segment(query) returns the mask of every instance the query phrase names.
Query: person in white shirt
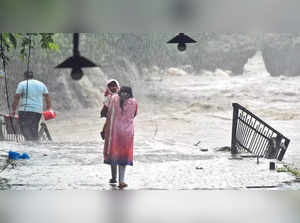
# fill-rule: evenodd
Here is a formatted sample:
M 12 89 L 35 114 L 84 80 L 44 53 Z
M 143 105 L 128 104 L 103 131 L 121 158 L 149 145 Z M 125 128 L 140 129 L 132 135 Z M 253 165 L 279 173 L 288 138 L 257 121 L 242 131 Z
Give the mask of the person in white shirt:
M 40 81 L 33 79 L 33 73 L 30 71 L 26 71 L 24 75 L 25 80 L 20 82 L 17 87 L 16 93 L 14 99 L 14 103 L 13 101 L 11 116 L 15 116 L 18 107 L 19 122 L 21 131 L 22 131 L 23 135 L 26 140 L 38 140 L 38 131 L 39 123 L 43 110 L 43 98 L 46 102 L 46 109 L 49 110 L 51 109 L 51 102 L 48 90 L 45 84 Z

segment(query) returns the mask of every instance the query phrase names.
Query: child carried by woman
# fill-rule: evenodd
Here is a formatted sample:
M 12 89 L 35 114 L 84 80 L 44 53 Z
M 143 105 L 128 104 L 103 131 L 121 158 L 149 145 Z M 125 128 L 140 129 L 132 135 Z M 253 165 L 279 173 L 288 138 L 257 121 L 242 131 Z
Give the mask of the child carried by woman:
M 103 106 L 100 113 L 100 117 L 107 117 L 108 108 L 112 98 L 116 93 L 117 95 L 120 89 L 120 86 L 118 81 L 114 79 L 111 79 L 107 81 L 106 87 L 107 87 L 104 93 L 104 95 L 106 98 L 103 104 Z M 104 141 L 105 136 L 105 132 L 104 131 L 106 124 L 107 123 L 105 123 L 100 134 L 101 134 L 101 137 Z

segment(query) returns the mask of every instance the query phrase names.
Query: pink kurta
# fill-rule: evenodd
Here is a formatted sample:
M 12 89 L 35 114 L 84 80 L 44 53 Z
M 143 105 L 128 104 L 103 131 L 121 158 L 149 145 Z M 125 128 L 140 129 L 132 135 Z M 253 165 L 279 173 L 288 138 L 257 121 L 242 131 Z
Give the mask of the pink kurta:
M 129 165 L 133 165 L 133 154 L 134 132 L 134 119 L 137 113 L 137 103 L 134 98 L 130 98 L 125 101 L 123 105 L 123 110 L 121 109 L 120 104 L 120 99 L 118 95 L 114 95 L 109 106 L 106 128 L 105 129 L 105 134 L 104 157 L 104 163 L 109 164 Z

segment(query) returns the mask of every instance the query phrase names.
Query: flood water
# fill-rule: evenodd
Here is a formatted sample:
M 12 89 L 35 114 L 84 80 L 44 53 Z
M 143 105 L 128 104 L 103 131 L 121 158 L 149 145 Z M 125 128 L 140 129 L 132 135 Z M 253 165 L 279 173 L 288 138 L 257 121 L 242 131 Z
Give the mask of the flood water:
M 215 147 L 231 146 L 232 103 L 238 103 L 247 108 L 291 140 L 289 147 L 284 158 L 284 162 L 293 163 L 300 168 L 300 84 L 300 77 L 272 77 L 266 72 L 261 60 L 261 56 L 258 52 L 247 64 L 243 75 L 231 76 L 228 72 L 219 70 L 212 72 L 204 71 L 198 74 L 190 73 L 185 74 L 149 73 L 149 77 L 142 80 L 135 87 L 135 96 L 139 103 L 139 111 L 135 121 L 135 137 L 134 168 L 128 168 L 128 178 L 131 178 L 131 187 L 138 189 L 193 189 L 197 188 L 195 181 L 195 166 L 210 166 L 216 157 L 228 158 L 226 153 L 219 153 L 215 152 Z M 107 182 L 110 177 L 109 167 L 103 164 L 103 142 L 99 135 L 105 120 L 100 118 L 98 108 L 57 113 L 57 119 L 46 122 L 53 138 L 53 142 L 32 143 L 0 142 L 0 151 L 3 156 L 10 150 L 30 153 L 31 159 L 27 161 L 20 161 L 16 168 L 3 171 L 0 176 L 10 180 L 9 187 L 4 189 L 75 189 L 111 189 Z M 207 149 L 207 153 L 200 150 Z M 139 179 L 132 180 L 133 176 Z M 161 175 L 158 170 L 162 170 Z

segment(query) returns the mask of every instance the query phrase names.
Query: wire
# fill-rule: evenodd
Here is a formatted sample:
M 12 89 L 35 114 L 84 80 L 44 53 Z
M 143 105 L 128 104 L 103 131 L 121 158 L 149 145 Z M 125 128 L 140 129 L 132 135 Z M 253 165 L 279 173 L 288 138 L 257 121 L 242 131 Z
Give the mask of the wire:
M 8 114 L 12 113 L 10 111 L 10 109 L 9 97 L 8 90 L 7 78 L 6 71 L 6 64 L 4 52 L 3 41 L 3 35 L 4 34 L 0 33 L 1 43 L 1 56 L 3 65 L 3 69 L 5 78 L 4 81 L 5 79 L 5 85 L 6 95 L 8 110 Z M 14 133 L 15 136 L 16 134 L 16 132 L 12 117 L 9 114 L 9 118 L 11 125 L 12 129 Z M 17 142 L 18 142 L 18 138 L 16 137 Z
M 31 34 L 27 34 L 29 35 L 29 45 L 28 49 L 27 62 L 27 71 L 29 71 L 30 60 L 31 52 L 31 42 L 32 42 L 31 38 Z
M 31 35 L 29 34 L 28 33 L 29 37 L 29 44 L 27 58 L 27 73 L 26 77 L 27 81 L 26 88 L 26 100 L 24 108 L 24 111 L 28 110 L 26 109 L 28 104 L 27 105 L 28 97 L 28 88 L 29 76 L 28 78 L 29 72 L 30 59 L 31 53 Z

